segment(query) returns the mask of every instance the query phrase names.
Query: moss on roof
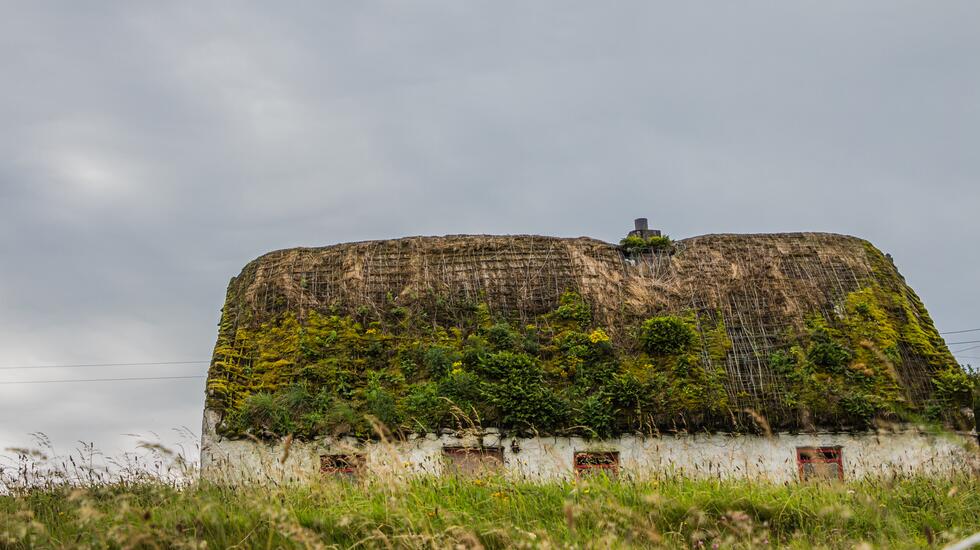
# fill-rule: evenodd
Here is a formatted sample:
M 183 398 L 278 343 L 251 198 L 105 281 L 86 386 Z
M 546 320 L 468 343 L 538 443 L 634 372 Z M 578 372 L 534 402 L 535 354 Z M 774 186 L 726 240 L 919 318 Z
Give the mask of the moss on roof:
M 331 432 L 370 436 L 379 426 L 398 433 L 482 425 L 515 431 L 603 436 L 630 431 L 864 428 L 877 421 L 928 416 L 950 420 L 969 394 L 968 383 L 922 305 L 888 258 L 864 240 L 840 235 L 800 233 L 772 235 L 710 235 L 679 241 L 667 250 L 634 251 L 589 238 L 568 239 L 534 236 L 471 236 L 419 237 L 277 251 L 253 260 L 229 286 L 208 383 L 207 407 L 222 413 L 219 430 L 226 435 L 314 437 Z

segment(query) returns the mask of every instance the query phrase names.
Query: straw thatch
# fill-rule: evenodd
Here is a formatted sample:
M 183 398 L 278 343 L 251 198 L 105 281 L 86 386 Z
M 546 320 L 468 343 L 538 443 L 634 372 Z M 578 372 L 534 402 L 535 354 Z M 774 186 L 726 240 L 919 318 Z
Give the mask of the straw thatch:
M 873 284 L 915 297 L 890 261 L 867 242 L 850 236 L 815 233 L 746 235 L 705 235 L 676 242 L 673 251 L 630 255 L 617 246 L 589 238 L 570 239 L 538 236 L 467 236 L 417 237 L 275 251 L 252 261 L 230 284 L 222 325 L 226 338 L 239 326 L 256 326 L 285 312 L 334 311 L 378 315 L 396 305 L 423 311 L 435 322 L 452 323 L 453 312 L 479 302 L 487 305 L 491 312 L 523 321 L 555 309 L 562 293 L 572 289 L 592 304 L 595 321 L 608 328 L 615 341 L 641 320 L 656 314 L 694 312 L 701 318 L 721 318 L 733 345 L 725 360 L 728 394 L 736 409 L 778 402 L 779 381 L 769 365 L 769 354 L 792 344 L 787 338 L 802 331 L 806 319 L 818 314 L 831 319 L 849 293 Z M 928 362 L 903 345 L 898 375 L 911 400 L 926 400 L 931 390 Z M 924 326 L 935 332 L 925 310 L 912 312 Z

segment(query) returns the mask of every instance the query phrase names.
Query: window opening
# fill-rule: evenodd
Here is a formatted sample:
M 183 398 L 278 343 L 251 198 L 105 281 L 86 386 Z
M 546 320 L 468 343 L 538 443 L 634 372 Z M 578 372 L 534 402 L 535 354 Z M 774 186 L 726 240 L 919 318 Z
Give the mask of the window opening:
M 797 459 L 800 479 L 804 481 L 811 480 L 843 480 L 842 448 L 838 446 L 832 447 L 797 447 Z
M 618 450 L 609 452 L 576 452 L 574 458 L 574 465 L 576 474 L 579 478 L 584 475 L 605 475 L 609 477 L 614 477 L 618 476 L 620 463 Z
M 363 455 L 357 454 L 330 454 L 320 456 L 320 469 L 322 473 L 327 474 L 353 478 L 359 473 L 364 461 Z

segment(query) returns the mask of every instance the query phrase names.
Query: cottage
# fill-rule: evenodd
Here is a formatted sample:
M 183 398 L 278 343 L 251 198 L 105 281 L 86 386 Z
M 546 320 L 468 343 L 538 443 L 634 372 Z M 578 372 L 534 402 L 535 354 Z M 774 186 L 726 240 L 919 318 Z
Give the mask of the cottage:
M 969 383 L 921 303 L 887 256 L 861 238 L 830 234 L 705 235 L 674 242 L 640 219 L 619 246 L 588 238 L 482 235 L 408 238 L 276 251 L 252 261 L 229 285 L 208 382 L 202 446 L 203 475 L 236 479 L 282 476 L 299 479 L 380 471 L 427 474 L 496 472 L 531 479 L 594 475 L 750 476 L 781 481 L 923 472 L 942 474 L 963 470 L 974 457 Z

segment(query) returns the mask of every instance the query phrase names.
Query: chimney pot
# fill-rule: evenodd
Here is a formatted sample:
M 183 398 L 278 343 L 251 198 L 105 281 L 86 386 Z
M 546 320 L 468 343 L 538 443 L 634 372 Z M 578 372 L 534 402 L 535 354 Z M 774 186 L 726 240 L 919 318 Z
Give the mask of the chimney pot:
M 648 230 L 648 222 L 647 218 L 638 218 L 634 220 L 635 230 L 638 231 L 644 231 Z

